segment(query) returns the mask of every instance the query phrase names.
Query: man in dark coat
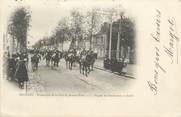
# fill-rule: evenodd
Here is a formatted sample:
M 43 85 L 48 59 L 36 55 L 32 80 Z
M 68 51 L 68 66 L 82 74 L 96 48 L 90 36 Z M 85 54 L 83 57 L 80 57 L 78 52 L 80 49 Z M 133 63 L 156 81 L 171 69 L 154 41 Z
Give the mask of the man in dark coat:
M 15 77 L 18 81 L 19 85 L 20 88 L 24 88 L 24 81 L 28 81 L 29 80 L 28 75 L 27 69 L 25 63 L 25 61 L 24 60 L 20 60 L 17 65 L 17 68 L 15 73 Z
M 16 62 L 14 56 L 12 58 L 8 58 L 8 70 L 7 68 L 8 72 L 7 70 L 8 74 L 8 80 L 14 80 L 14 76 L 16 68 Z

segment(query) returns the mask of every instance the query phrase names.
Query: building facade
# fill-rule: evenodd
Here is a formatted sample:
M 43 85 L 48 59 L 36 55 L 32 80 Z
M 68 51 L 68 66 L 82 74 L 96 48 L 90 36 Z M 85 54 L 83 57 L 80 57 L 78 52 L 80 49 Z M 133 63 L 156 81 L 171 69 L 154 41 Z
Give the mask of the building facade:
M 107 38 L 107 34 L 105 33 L 99 32 L 101 33 L 99 33 L 95 35 L 94 34 L 93 41 L 93 51 L 97 53 L 97 57 L 100 58 L 104 58 L 106 53 Z
M 102 23 L 104 24 L 102 25 L 100 30 L 97 34 L 93 35 L 92 45 L 93 47 L 93 51 L 97 53 L 97 57 L 101 59 L 101 58 L 105 58 L 107 51 L 108 37 L 109 28 L 109 24 L 105 22 L 106 23 Z

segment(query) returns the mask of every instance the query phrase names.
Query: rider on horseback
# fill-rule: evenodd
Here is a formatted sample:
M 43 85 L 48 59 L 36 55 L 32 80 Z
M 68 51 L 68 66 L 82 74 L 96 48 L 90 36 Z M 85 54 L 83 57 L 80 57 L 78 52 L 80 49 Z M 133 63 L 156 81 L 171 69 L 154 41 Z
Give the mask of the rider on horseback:
M 34 71 L 38 69 L 38 64 L 40 60 L 40 55 L 39 57 L 38 53 L 36 53 L 31 57 L 32 69 Z

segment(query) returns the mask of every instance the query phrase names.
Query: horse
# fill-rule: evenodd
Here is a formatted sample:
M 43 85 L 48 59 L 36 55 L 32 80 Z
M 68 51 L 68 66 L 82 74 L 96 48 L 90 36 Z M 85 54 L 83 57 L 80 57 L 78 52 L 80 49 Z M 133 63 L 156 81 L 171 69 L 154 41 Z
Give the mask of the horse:
M 63 57 L 66 63 L 66 68 L 68 68 L 68 63 L 69 65 L 68 60 L 69 62 L 68 58 L 69 60 L 68 56 L 68 52 L 64 52 L 63 55 Z
M 87 71 L 88 65 L 87 67 L 88 63 L 87 65 L 86 55 L 82 55 L 80 58 L 79 66 L 80 72 L 81 74 L 82 72 L 84 76 L 84 73 L 87 77 Z
M 61 58 L 61 53 L 57 52 L 56 52 L 52 54 L 51 59 L 51 64 L 52 62 L 51 66 L 54 67 L 58 67 L 59 66 L 59 62 Z
M 32 70 L 34 71 L 38 69 L 38 64 L 40 60 L 39 56 L 36 54 L 31 57 Z
M 89 67 L 90 71 L 93 71 L 95 61 L 97 58 L 97 53 L 93 53 L 93 51 L 90 55 L 89 63 L 90 65 L 89 64 L 90 69 Z
M 74 55 L 71 53 L 66 53 L 64 57 L 64 58 L 66 62 L 66 68 L 70 69 L 71 71 L 72 69 L 73 63 L 75 62 Z
M 84 76 L 84 73 L 86 77 L 92 70 L 93 72 L 93 67 L 95 62 L 96 56 L 96 54 L 92 53 L 87 54 L 89 53 L 82 55 L 80 58 L 79 66 L 80 68 L 80 73 L 83 73 Z
M 51 52 L 46 52 L 45 57 L 44 57 L 46 60 L 46 65 L 49 66 L 50 65 L 51 57 Z

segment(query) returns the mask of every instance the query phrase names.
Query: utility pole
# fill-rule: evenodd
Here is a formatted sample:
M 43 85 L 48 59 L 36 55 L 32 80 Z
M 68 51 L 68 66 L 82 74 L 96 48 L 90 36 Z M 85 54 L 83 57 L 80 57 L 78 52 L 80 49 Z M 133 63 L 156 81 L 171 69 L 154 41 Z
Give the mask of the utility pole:
M 109 45 L 109 59 L 111 59 L 111 55 L 112 47 L 112 15 L 111 18 L 110 28 L 110 32 Z
M 117 61 L 119 58 L 120 46 L 120 30 L 118 30 L 118 37 L 117 46 L 116 57 Z M 120 29 L 120 26 L 119 27 Z
M 118 60 L 120 55 L 120 40 L 121 28 L 120 24 L 122 19 L 123 19 L 123 14 L 124 16 L 123 11 L 120 15 L 120 21 L 118 23 L 118 39 L 117 44 L 116 57 L 117 61 Z
M 94 25 L 93 27 L 95 18 L 94 14 L 95 15 L 92 10 L 91 17 L 91 25 L 92 23 L 91 27 L 91 31 L 90 44 L 90 50 L 92 50 L 92 46 L 93 36 L 93 31 Z

